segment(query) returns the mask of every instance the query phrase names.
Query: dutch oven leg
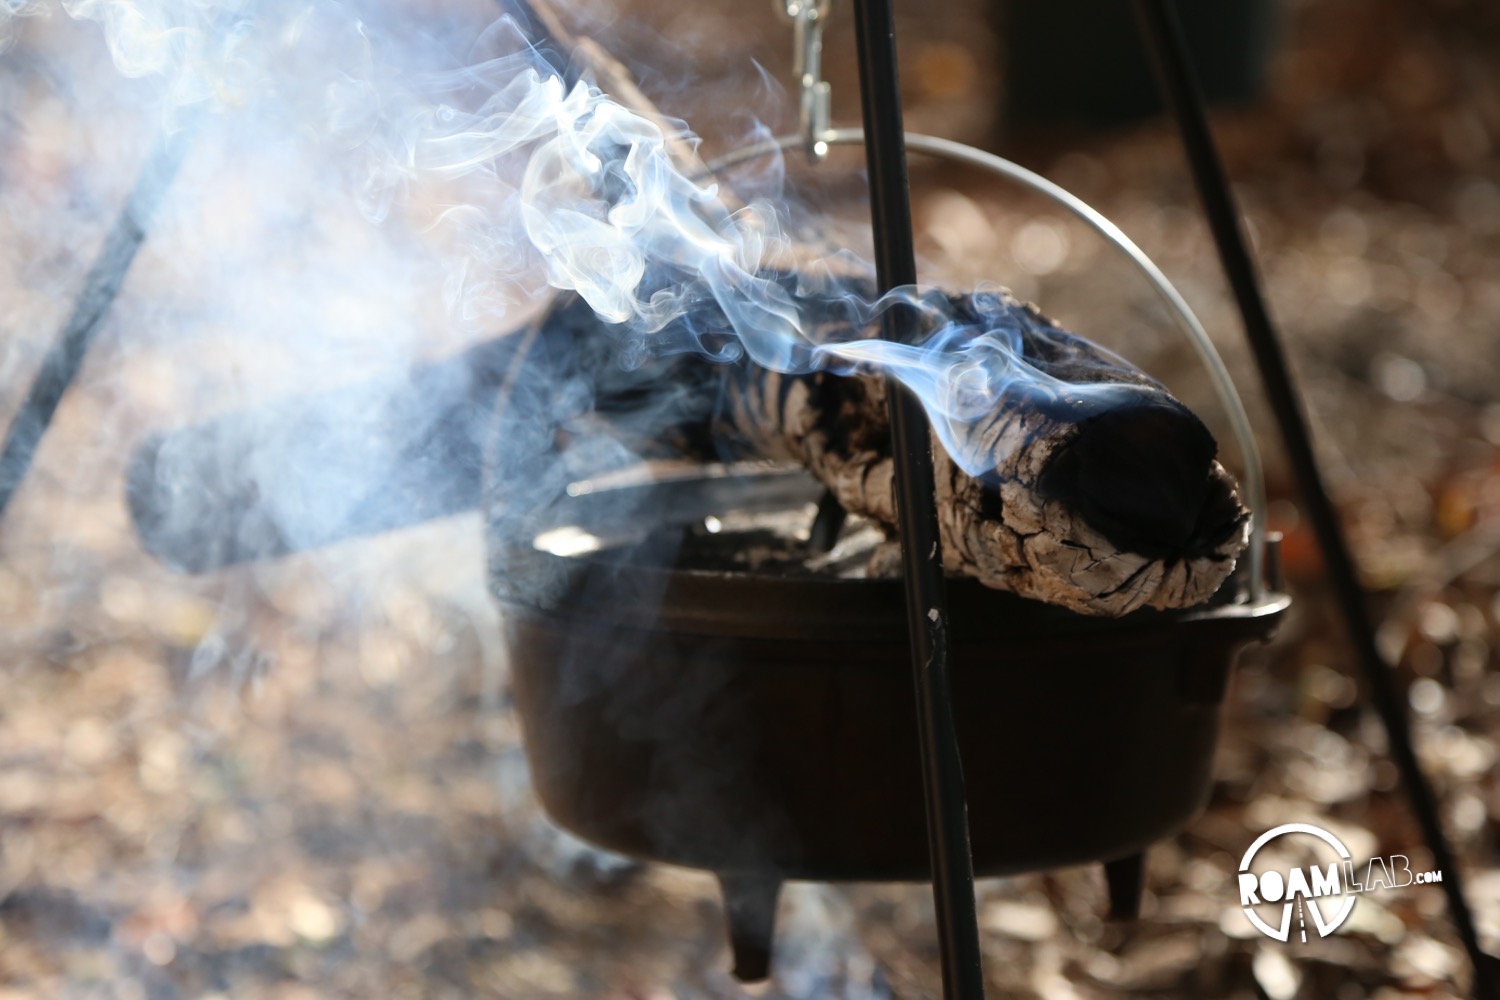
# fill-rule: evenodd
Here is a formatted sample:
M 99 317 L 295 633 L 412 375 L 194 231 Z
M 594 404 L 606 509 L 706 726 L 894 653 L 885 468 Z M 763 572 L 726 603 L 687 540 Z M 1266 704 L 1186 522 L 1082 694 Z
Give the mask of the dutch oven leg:
M 1109 900 L 1108 919 L 1121 921 L 1137 919 L 1140 915 L 1142 895 L 1144 889 L 1145 853 L 1141 852 L 1127 857 L 1105 862 L 1104 868 Z
M 779 878 L 762 874 L 717 873 L 723 897 L 733 959 L 733 975 L 742 982 L 756 982 L 769 978 L 778 897 L 781 883 Z

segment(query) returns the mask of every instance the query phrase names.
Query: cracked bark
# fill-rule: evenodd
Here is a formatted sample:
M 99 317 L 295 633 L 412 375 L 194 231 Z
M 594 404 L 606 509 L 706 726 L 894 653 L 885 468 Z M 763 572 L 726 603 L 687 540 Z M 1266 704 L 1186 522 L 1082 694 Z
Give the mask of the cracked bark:
M 1216 443 L 1201 422 L 1157 383 L 1121 359 L 1058 327 L 1032 307 L 1007 296 L 949 296 L 952 313 L 980 330 L 1002 321 L 1021 325 L 1021 354 L 1033 368 L 1062 383 L 1007 394 L 989 417 L 953 431 L 967 456 L 981 455 L 983 468 L 973 474 L 954 460 L 940 439 L 935 441 L 940 526 L 947 572 L 1086 614 L 1116 616 L 1143 608 L 1182 608 L 1206 601 L 1229 575 L 1248 540 L 1248 513 L 1240 502 L 1233 479 L 1216 460 Z M 658 359 L 632 372 L 618 368 L 611 328 L 597 320 L 583 303 L 558 307 L 541 325 L 554 380 L 586 380 L 594 386 L 588 431 L 615 433 L 641 454 L 683 456 L 706 460 L 756 458 L 799 462 L 823 483 L 844 507 L 892 529 L 896 521 L 885 384 L 875 372 L 843 376 L 823 371 L 788 376 L 747 363 L 716 364 L 692 355 Z M 874 330 L 858 331 L 808 301 L 816 337 L 827 340 L 874 336 Z M 1082 403 L 1068 387 L 1114 385 L 1106 403 Z M 891 553 L 876 555 L 871 572 L 887 571 Z M 693 317 L 694 329 L 713 329 L 714 315 Z

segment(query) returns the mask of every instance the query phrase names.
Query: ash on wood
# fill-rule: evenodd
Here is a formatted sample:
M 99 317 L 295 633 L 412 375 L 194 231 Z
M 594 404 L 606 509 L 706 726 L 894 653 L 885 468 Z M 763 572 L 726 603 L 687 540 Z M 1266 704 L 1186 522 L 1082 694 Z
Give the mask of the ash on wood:
M 955 321 L 982 332 L 1000 321 L 1019 326 L 1023 361 L 1051 381 L 1009 395 L 983 419 L 951 429 L 967 459 L 962 465 L 936 441 L 939 513 L 946 569 L 990 586 L 1087 614 L 1116 616 L 1144 607 L 1164 609 L 1194 606 L 1208 599 L 1226 579 L 1248 540 L 1248 516 L 1231 477 L 1216 459 L 1217 444 L 1199 419 L 1159 385 L 1127 362 L 1060 328 L 1031 307 L 1007 295 L 949 296 L 948 311 Z M 720 365 L 689 355 L 662 359 L 627 372 L 616 363 L 618 341 L 584 303 L 572 300 L 542 320 L 543 362 L 557 383 L 598 378 L 590 410 L 566 415 L 578 437 L 606 428 L 644 455 L 682 454 L 706 460 L 757 458 L 789 460 L 805 465 L 848 511 L 864 515 L 894 531 L 896 519 L 885 382 L 873 372 L 844 377 L 827 371 L 787 376 L 744 362 Z M 840 301 L 802 300 L 816 336 L 831 342 L 874 334 L 853 327 Z M 895 573 L 897 551 L 889 547 L 875 555 L 873 574 Z M 714 328 L 714 317 L 695 316 L 690 322 L 699 330 Z M 1101 398 L 1066 388 L 1111 386 Z
M 1108 405 L 1079 405 L 1069 392 L 1028 393 L 1023 405 L 998 405 L 990 418 L 954 430 L 968 459 L 962 467 L 937 447 L 940 525 L 947 571 L 1090 615 L 1121 615 L 1142 607 L 1182 608 L 1207 600 L 1230 573 L 1248 535 L 1248 519 L 1202 422 L 1145 375 L 1005 295 L 947 299 L 947 312 L 981 325 L 991 311 L 1020 326 L 1023 360 L 1061 385 L 1114 385 Z M 130 506 L 147 547 L 171 563 L 195 571 L 412 523 L 470 506 L 478 496 L 478 447 L 510 353 L 532 339 L 511 337 L 356 400 L 300 401 L 281 415 L 244 414 L 154 439 L 138 456 L 130 476 Z M 724 365 L 685 355 L 647 363 L 633 372 L 620 369 L 621 343 L 581 300 L 565 293 L 554 301 L 536 341 L 550 356 L 555 386 L 582 385 L 578 398 L 604 428 L 584 428 L 585 434 L 621 436 L 636 456 L 780 457 L 807 465 L 843 507 L 892 528 L 896 522 L 886 387 L 873 372 L 848 379 L 826 371 L 786 377 L 746 364 Z M 551 43 L 641 115 L 659 117 L 619 65 L 585 39 L 566 37 L 547 20 Z M 833 303 L 804 299 L 817 338 L 830 342 L 872 336 Z M 684 170 L 696 169 L 691 147 L 678 141 L 670 148 Z M 289 533 L 289 512 L 320 514 Z M 891 545 L 873 568 L 893 567 L 900 551 Z M 572 405 L 549 387 L 545 406 Z M 677 343 L 699 340 L 700 334 L 678 332 Z M 733 206 L 733 193 L 720 188 L 720 201 Z M 546 16 L 546 5 L 531 4 L 533 16 Z M 691 317 L 695 324 L 714 324 L 711 315 Z M 817 248 L 791 247 L 798 259 Z
M 1211 597 L 1232 570 L 1247 538 L 1248 518 L 1204 424 L 1162 387 L 1117 357 L 1062 329 L 1014 298 L 954 296 L 951 312 L 982 327 L 990 310 L 1021 326 L 1022 357 L 1035 369 L 1066 384 L 1116 387 L 1102 406 L 1065 393 L 1029 392 L 964 431 L 965 452 L 992 454 L 989 471 L 973 476 L 937 446 L 939 509 L 947 570 L 993 587 L 1097 616 L 1191 606 Z M 395 380 L 288 403 L 158 435 L 137 452 L 129 477 L 130 509 L 147 548 L 172 566 L 196 572 L 396 528 L 470 508 L 478 502 L 481 456 L 501 382 L 524 338 L 511 335 Z M 744 362 L 726 365 L 688 354 L 656 359 L 629 370 L 620 365 L 621 339 L 580 300 L 569 296 L 541 320 L 524 387 L 512 400 L 575 442 L 622 441 L 631 458 L 781 459 L 806 465 L 842 507 L 894 530 L 893 472 L 884 381 L 874 374 L 846 377 L 823 371 L 790 377 Z M 831 340 L 861 335 L 838 305 L 814 299 L 803 302 L 817 334 Z M 872 558 L 872 575 L 896 575 L 898 551 L 887 545 Z M 537 502 L 567 485 L 536 479 Z

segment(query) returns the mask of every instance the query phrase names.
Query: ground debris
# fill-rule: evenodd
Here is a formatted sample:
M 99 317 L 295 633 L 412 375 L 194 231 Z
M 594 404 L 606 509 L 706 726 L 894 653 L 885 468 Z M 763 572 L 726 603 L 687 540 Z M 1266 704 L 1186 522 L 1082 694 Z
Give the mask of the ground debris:
M 715 1000 L 745 995 L 728 977 L 723 922 L 711 877 L 606 856 L 550 826 L 531 795 L 471 516 L 214 577 L 176 577 L 139 552 L 119 495 L 128 437 L 167 423 L 168 400 L 214 409 L 249 370 L 316 368 L 207 333 L 191 358 L 121 331 L 100 342 L 0 531 L 0 997 L 406 998 Z M 1500 351 L 1500 167 L 1500 36 L 1485 4 L 1402 0 L 1303 0 L 1287 6 L 1287 43 L 1268 102 L 1215 118 L 1340 506 L 1461 859 L 1486 946 L 1500 950 L 1500 796 L 1493 749 L 1500 734 Z M 1361 899 L 1341 933 L 1303 945 L 1270 943 L 1243 919 L 1233 881 L 1244 849 L 1267 827 L 1300 820 L 1332 829 L 1356 855 L 1423 852 L 1325 588 L 1309 530 L 1253 389 L 1252 369 L 1168 126 L 1159 123 L 1103 136 L 1016 137 L 1017 155 L 1094 203 L 1150 252 L 1200 310 L 1250 398 L 1270 464 L 1271 515 L 1297 602 L 1276 644 L 1243 655 L 1226 702 L 1213 799 L 1182 835 L 1150 850 L 1144 915 L 1131 926 L 1106 922 L 1103 877 L 1089 868 L 981 882 L 982 944 L 992 995 L 1010 997 L 1352 1000 L 1466 996 L 1468 972 L 1435 885 Z M 915 213 L 932 268 L 957 280 L 995 279 L 1157 374 L 1197 413 L 1215 408 L 1191 356 L 1144 300 L 1089 235 L 1055 212 L 969 174 L 914 163 Z M 36 261 L 93 245 L 129 171 L 107 170 L 79 195 L 63 180 L 97 171 L 86 159 L 136 120 L 90 135 L 30 72 L 24 44 L 0 60 L 0 88 L 27 127 L 0 144 L 0 247 L 0 298 L 13 322 L 0 349 L 0 412 L 10 415 L 67 298 L 32 281 Z M 939 993 L 931 891 L 924 886 L 789 887 L 770 998 L 919 998 Z M 915 59 L 909 126 L 949 134 L 992 111 L 985 66 L 952 53 L 995 46 L 983 5 L 966 0 L 900 24 Z M 718 1 L 685 7 L 664 27 L 660 7 L 631 1 L 641 27 L 713 42 L 666 59 L 728 64 L 726 44 L 783 66 L 788 32 L 769 14 Z M 147 252 L 131 277 L 136 316 L 179 272 Z M 715 92 L 714 65 L 681 112 L 707 132 L 715 123 L 692 105 L 741 108 L 744 89 Z M 842 13 L 829 34 L 828 69 L 841 96 L 855 93 Z M 47 246 L 23 245 L 28 216 L 49 210 Z M 368 231 L 330 224 L 326 239 L 353 254 Z

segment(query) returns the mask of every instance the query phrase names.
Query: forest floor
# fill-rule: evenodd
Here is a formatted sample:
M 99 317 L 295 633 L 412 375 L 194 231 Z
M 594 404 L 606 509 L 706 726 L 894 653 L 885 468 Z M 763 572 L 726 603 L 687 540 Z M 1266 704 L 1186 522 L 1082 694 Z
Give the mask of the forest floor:
M 702 873 L 630 862 L 595 851 L 549 825 L 534 802 L 508 693 L 500 624 L 485 590 L 474 514 L 204 579 L 176 576 L 140 550 L 119 493 L 129 442 L 179 419 L 161 399 L 186 392 L 160 354 L 128 352 L 114 334 L 66 402 L 0 537 L 0 997 L 314 997 L 735 998 L 714 881 Z M 1486 945 L 1500 953 L 1500 790 L 1495 767 L 1500 711 L 1500 72 L 1500 20 L 1479 1 L 1303 0 L 1288 4 L 1267 98 L 1214 118 L 1318 437 L 1319 453 L 1368 583 Z M 971 1 L 940 20 L 902 6 L 909 126 L 985 143 L 1058 181 L 1101 209 L 1153 256 L 1199 311 L 1240 381 L 1269 459 L 1272 526 L 1281 531 L 1294 608 L 1273 644 L 1244 654 L 1228 692 L 1211 804 L 1183 833 L 1151 849 L 1145 913 L 1130 927 L 1106 924 L 1101 873 L 1084 868 L 981 882 L 979 906 L 990 996 L 1052 998 L 1434 998 L 1464 995 L 1469 973 L 1436 885 L 1367 894 L 1338 934 L 1304 943 L 1273 943 L 1245 921 L 1234 877 L 1241 854 L 1263 830 L 1304 821 L 1332 830 L 1357 857 L 1409 855 L 1414 871 L 1431 867 L 1327 591 L 1170 128 L 1163 120 L 1111 131 L 1010 126 L 995 120 L 994 30 Z M 950 280 L 997 279 L 1160 373 L 1192 404 L 1213 412 L 1214 400 L 1129 273 L 1055 209 L 964 170 L 920 165 L 913 173 L 924 257 Z M 913 885 L 791 886 L 784 897 L 772 998 L 913 998 L 939 995 L 931 892 Z M 668 109 L 695 123 L 729 85 L 715 70 L 742 51 L 784 74 L 787 30 L 769 11 L 718 3 L 684 6 L 645 38 L 646 3 L 617 43 L 633 59 L 671 51 L 705 82 L 674 104 L 665 68 L 644 82 Z M 5 257 L 6 314 L 29 324 L 0 360 L 1 396 L 14 405 L 66 300 L 26 307 L 26 267 L 56 246 Z M 7 177 L 61 170 L 68 157 L 35 128 L 0 150 Z M 837 11 L 827 45 L 841 119 L 854 114 L 848 11 Z M 160 260 L 143 259 L 142 297 L 174 280 Z M 7 194 L 6 243 L 35 230 Z M 49 106 L 35 85 L 22 94 L 40 116 Z

